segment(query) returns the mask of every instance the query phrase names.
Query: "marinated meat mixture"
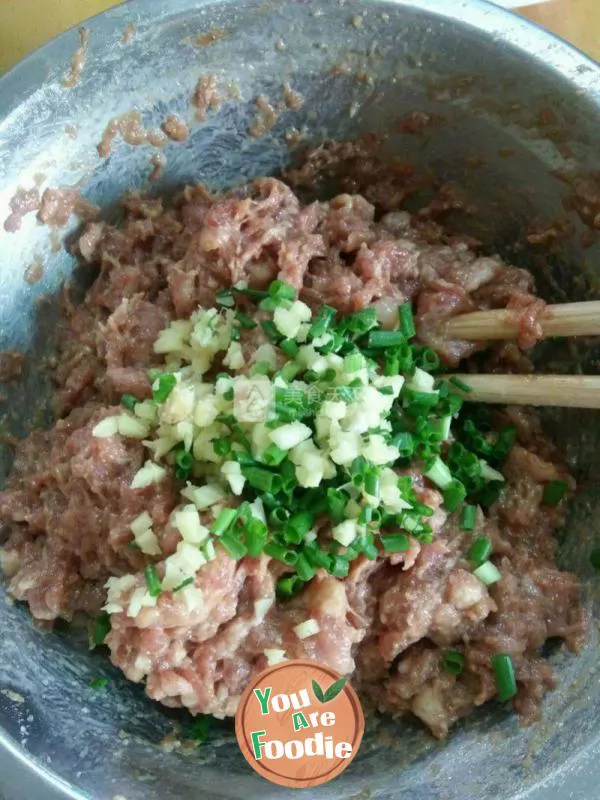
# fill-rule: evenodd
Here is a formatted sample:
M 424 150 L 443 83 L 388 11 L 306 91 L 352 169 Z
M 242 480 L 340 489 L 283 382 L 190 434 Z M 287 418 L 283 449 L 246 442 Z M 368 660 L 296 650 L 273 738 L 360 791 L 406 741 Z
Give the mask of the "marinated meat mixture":
M 10 594 L 27 603 L 36 620 L 71 619 L 76 611 L 88 612 L 104 629 L 111 659 L 131 681 L 144 682 L 149 697 L 196 714 L 231 715 L 251 675 L 282 658 L 314 658 L 347 675 L 376 710 L 396 715 L 410 712 L 441 738 L 454 722 L 492 698 L 510 699 L 524 722 L 536 719 L 544 693 L 554 685 L 552 668 L 541 654 L 545 641 L 560 637 L 572 651 L 581 646 L 585 627 L 576 577 L 555 567 L 556 538 L 573 481 L 533 415 L 517 407 L 485 413 L 476 406 L 452 407 L 435 453 L 454 468 L 451 482 L 438 474 L 418 433 L 423 416 L 413 410 L 432 387 L 426 376 L 436 371 L 435 353 L 448 368 L 487 344 L 445 340 L 442 323 L 453 315 L 479 308 L 509 307 L 522 316 L 522 346 L 535 342 L 535 317 L 543 310 L 529 273 L 485 255 L 445 232 L 431 209 L 413 216 L 399 208 L 404 191 L 387 176 L 364 194 L 341 194 L 326 202 L 302 203 L 290 186 L 269 177 L 215 197 L 201 186 L 188 187 L 172 205 L 132 193 L 124 199 L 125 218 L 120 227 L 89 221 L 77 247 L 81 260 L 99 273 L 81 305 L 73 306 L 65 289 L 65 318 L 56 373 L 56 424 L 49 430 L 36 430 L 17 446 L 12 474 L 0 498 L 0 516 L 8 533 L 0 555 Z M 302 424 L 315 439 L 274 443 L 289 463 L 298 509 L 315 513 L 301 531 L 302 545 L 286 534 L 285 511 L 277 511 L 272 477 L 265 488 L 246 460 L 231 457 L 251 435 L 253 454 L 259 426 L 210 415 L 210 400 L 229 397 L 218 385 L 234 376 L 265 378 L 295 361 L 311 339 L 309 327 L 331 306 L 342 320 L 374 307 L 380 332 L 392 332 L 412 304 L 417 337 L 410 342 L 422 365 L 399 368 L 384 347 L 385 365 L 369 390 L 382 400 L 382 426 L 347 427 L 337 452 L 320 443 L 352 411 L 352 396 L 337 394 Z M 496 489 L 494 497 L 479 488 L 454 491 L 469 463 Z M 245 545 L 219 525 L 244 502 Z M 306 548 L 310 569 L 277 551 L 283 540 Z M 313 373 L 298 385 L 307 389 L 330 339 L 312 337 Z M 216 424 L 230 425 L 233 438 L 219 434 L 219 449 L 203 435 Z M 340 453 L 357 429 L 361 456 L 350 461 Z M 497 655 L 507 660 L 516 678 L 516 693 L 507 687 Z M 377 360 L 352 322 L 339 328 Z M 391 440 L 387 433 L 403 415 L 393 408 L 406 407 L 408 426 Z M 408 436 L 421 443 L 410 457 L 399 451 Z M 193 424 L 180 408 L 186 397 L 195 408 Z M 256 537 L 273 535 L 272 543 L 256 550 Z M 486 447 L 498 457 L 481 469 Z M 213 344 L 222 329 L 230 331 L 225 345 Z M 209 339 L 216 360 L 202 362 Z M 336 470 L 350 475 L 347 484 L 335 483 Z M 500 459 L 495 446 L 508 441 Z

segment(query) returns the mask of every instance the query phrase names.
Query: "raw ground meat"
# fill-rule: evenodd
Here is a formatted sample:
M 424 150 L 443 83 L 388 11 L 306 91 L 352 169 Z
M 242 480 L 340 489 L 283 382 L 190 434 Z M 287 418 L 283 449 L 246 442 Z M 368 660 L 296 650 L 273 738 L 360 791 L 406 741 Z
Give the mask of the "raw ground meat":
M 405 164 L 385 170 L 354 145 L 320 147 L 290 178 L 300 188 L 312 187 L 316 174 L 342 164 L 344 193 L 327 202 L 302 203 L 289 186 L 268 177 L 216 197 L 202 187 L 188 187 L 169 208 L 160 199 L 131 194 L 124 199 L 125 221 L 118 229 L 102 222 L 89 222 L 77 246 L 83 263 L 99 273 L 82 304 L 73 306 L 65 289 L 65 322 L 60 335 L 56 401 L 57 421 L 51 431 L 35 431 L 17 447 L 14 469 L 0 498 L 0 517 L 8 532 L 0 558 L 10 592 L 40 620 L 70 619 L 78 609 L 96 615 L 106 601 L 106 579 L 135 573 L 135 587 L 144 585 L 143 567 L 172 553 L 178 543 L 168 522 L 181 487 L 171 478 L 141 491 L 130 489 L 131 479 L 145 459 L 140 441 L 94 438 L 91 431 L 125 392 L 144 399 L 149 391 L 146 371 L 153 363 L 152 341 L 173 318 L 187 317 L 199 305 L 212 306 L 218 289 L 244 279 L 259 289 L 277 277 L 294 285 L 313 308 L 327 303 L 346 313 L 374 304 L 384 325 L 405 300 L 416 303 L 419 337 L 452 365 L 486 344 L 446 341 L 439 326 L 453 314 L 478 308 L 510 307 L 523 316 L 523 339 L 531 345 L 542 304 L 534 295 L 532 276 L 493 257 L 479 255 L 463 241 L 446 235 L 434 217 L 456 203 L 444 199 L 413 218 L 398 207 L 415 188 L 415 176 Z M 250 675 L 266 667 L 265 648 L 282 648 L 289 657 L 317 659 L 348 675 L 376 709 L 396 715 L 412 712 L 437 736 L 444 736 L 453 722 L 496 695 L 489 657 L 499 651 L 512 654 L 520 689 L 514 704 L 525 722 L 536 718 L 544 692 L 553 685 L 552 669 L 539 653 L 547 638 L 561 637 L 573 651 L 581 645 L 585 627 L 576 578 L 555 568 L 555 532 L 563 522 L 563 508 L 542 506 L 543 485 L 556 478 L 571 480 L 533 418 L 521 409 L 507 409 L 498 418 L 516 425 L 519 440 L 506 463 L 506 488 L 486 518 L 480 512 L 475 532 L 466 533 L 440 508 L 441 496 L 416 475 L 412 479 L 419 498 L 434 507 L 435 541 L 371 561 L 359 557 L 343 581 L 321 572 L 297 598 L 278 602 L 274 588 L 283 566 L 266 558 L 233 560 L 223 551 L 197 573 L 196 585 L 206 601 L 198 608 L 188 608 L 184 593 L 163 592 L 155 605 L 133 618 L 116 611 L 107 641 L 112 659 L 132 681 L 145 681 L 150 698 L 197 713 L 231 716 Z M 502 580 L 489 590 L 473 576 L 465 555 L 475 535 L 491 537 Z M 149 513 L 164 553 L 152 558 L 131 547 L 130 521 L 144 510 Z M 441 666 L 447 648 L 464 652 L 467 667 L 457 678 Z M 292 627 L 310 617 L 318 621 L 321 632 L 302 641 Z M 257 347 L 255 331 L 243 335 L 242 347 Z M 212 104 L 202 95 L 198 108 Z

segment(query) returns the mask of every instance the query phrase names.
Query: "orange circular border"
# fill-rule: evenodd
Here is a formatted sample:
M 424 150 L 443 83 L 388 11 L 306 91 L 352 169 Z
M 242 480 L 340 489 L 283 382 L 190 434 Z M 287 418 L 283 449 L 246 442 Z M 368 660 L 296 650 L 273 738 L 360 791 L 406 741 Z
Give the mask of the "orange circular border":
M 301 668 L 321 671 L 323 675 L 337 681 L 341 675 L 328 666 L 313 660 L 297 660 L 286 660 L 264 670 L 254 677 L 241 696 L 235 719 L 235 728 L 237 740 L 243 755 L 251 767 L 260 775 L 273 783 L 290 788 L 308 788 L 324 784 L 336 777 L 347 768 L 356 756 L 364 734 L 364 715 L 357 694 L 351 685 L 347 682 L 340 694 L 345 696 L 349 703 L 354 716 L 355 724 L 352 739 L 346 738 L 352 746 L 352 755 L 345 759 L 337 759 L 333 766 L 325 773 L 304 778 L 291 778 L 286 775 L 281 775 L 272 767 L 266 767 L 265 762 L 257 760 L 254 756 L 244 717 L 249 701 L 254 697 L 253 690 L 267 679 L 285 670 Z

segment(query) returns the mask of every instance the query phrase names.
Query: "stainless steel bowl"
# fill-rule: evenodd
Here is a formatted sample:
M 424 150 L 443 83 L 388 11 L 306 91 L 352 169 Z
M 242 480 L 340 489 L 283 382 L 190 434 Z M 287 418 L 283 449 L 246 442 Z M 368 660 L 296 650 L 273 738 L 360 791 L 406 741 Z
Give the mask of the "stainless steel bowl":
M 65 34 L 26 59 L 0 82 L 0 221 L 6 217 L 17 187 L 81 185 L 84 196 L 110 211 L 125 188 L 145 185 L 152 148 L 116 142 L 112 156 L 100 160 L 95 148 L 109 119 L 137 107 L 150 128 L 171 112 L 193 120 L 190 97 L 199 75 L 210 73 L 239 85 L 242 99 L 229 98 L 203 123 L 194 124 L 190 140 L 166 146 L 167 167 L 154 192 L 199 179 L 217 187 L 276 171 L 292 157 L 283 134 L 293 126 L 315 142 L 326 136 L 349 138 L 365 132 L 392 133 L 387 150 L 464 187 L 478 214 L 455 223 L 517 262 L 539 270 L 541 291 L 550 299 L 591 297 L 600 258 L 597 246 L 582 250 L 583 223 L 566 205 L 574 189 L 561 172 L 589 174 L 600 166 L 600 69 L 576 51 L 541 30 L 486 3 L 473 0 L 211 0 L 135 0 L 89 21 L 90 41 L 80 85 L 68 90 L 61 84 L 79 40 L 75 30 Z M 33 627 L 26 610 L 0 594 L 0 785 L 10 798 L 84 797 L 101 800 L 121 795 L 128 799 L 281 797 L 289 793 L 254 776 L 241 757 L 227 725 L 218 728 L 212 743 L 189 755 L 158 748 L 174 717 L 150 702 L 72 632 L 45 633 Z M 552 656 L 561 682 L 545 703 L 542 723 L 524 730 L 506 710 L 489 706 L 457 727 L 444 745 L 433 742 L 416 726 L 404 721 L 372 720 L 358 759 L 340 778 L 313 793 L 322 798 L 412 798 L 416 800 L 544 800 L 597 797 L 600 700 L 597 665 L 600 650 L 595 628 L 585 651 L 578 659 L 557 652 Z M 74 267 L 67 250 L 54 252 L 52 234 L 29 214 L 16 234 L 0 230 L 0 348 L 17 347 L 30 353 L 23 385 L 8 384 L 5 426 L 19 435 L 46 418 L 43 406 L 49 389 L 39 364 L 51 347 L 56 311 L 52 296 Z M 600 537 L 598 493 L 593 484 L 599 429 L 597 413 L 548 415 L 547 421 L 583 484 L 572 510 L 562 552 L 563 562 L 582 576 L 588 603 L 593 605 L 597 583 L 587 560 L 592 541 Z M 284 79 L 306 99 L 301 111 L 285 110 L 269 134 L 255 139 L 246 133 L 257 112 L 253 99 L 260 93 L 279 103 Z M 523 241 L 531 222 L 568 218 L 574 227 L 547 258 Z M 552 357 L 554 369 L 595 371 L 597 354 L 587 342 L 578 348 L 537 348 L 542 367 Z M 413 110 L 427 111 L 438 121 L 420 137 L 400 132 L 397 121 Z M 43 279 L 32 287 L 23 279 L 26 268 L 40 258 L 44 261 Z M 217 29 L 225 34 L 210 46 L 193 46 L 190 38 Z M 93 693 L 88 680 L 101 674 L 110 676 L 110 690 Z M 120 41 L 127 22 L 136 28 L 130 44 Z M 68 241 L 75 224 L 60 233 Z

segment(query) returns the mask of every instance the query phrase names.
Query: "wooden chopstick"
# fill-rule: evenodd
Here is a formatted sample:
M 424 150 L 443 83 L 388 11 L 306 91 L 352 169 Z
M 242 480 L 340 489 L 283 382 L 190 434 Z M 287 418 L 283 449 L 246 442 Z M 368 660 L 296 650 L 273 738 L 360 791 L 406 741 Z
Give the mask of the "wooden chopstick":
M 600 408 L 600 376 L 556 375 L 510 375 L 488 374 L 461 374 L 446 377 L 449 379 L 454 377 L 471 388 L 471 392 L 460 392 L 465 401 L 495 404 L 572 407 L 585 408 Z
M 519 310 L 499 309 L 467 313 L 453 317 L 446 324 L 444 331 L 447 338 L 467 340 L 494 340 L 511 339 L 519 336 Z M 588 301 L 576 303 L 548 305 L 542 315 L 538 317 L 544 337 L 561 336 L 585 336 L 600 335 L 600 301 Z

